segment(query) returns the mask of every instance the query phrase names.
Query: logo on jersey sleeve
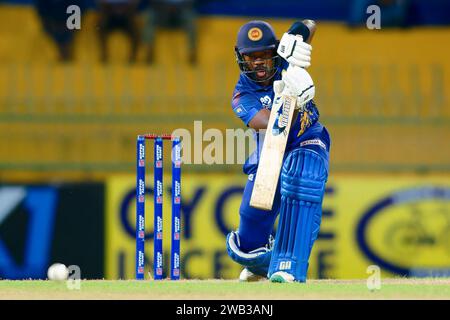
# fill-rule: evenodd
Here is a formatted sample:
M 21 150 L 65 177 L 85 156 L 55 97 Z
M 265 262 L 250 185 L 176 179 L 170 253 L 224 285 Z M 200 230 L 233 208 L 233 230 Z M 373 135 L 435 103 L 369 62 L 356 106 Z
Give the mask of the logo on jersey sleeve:
M 247 112 L 245 108 L 241 103 L 240 105 L 239 105 L 233 109 L 237 115 L 241 115 L 242 113 Z
M 271 107 L 272 103 L 272 99 L 267 95 L 265 96 L 260 98 L 260 101 L 263 107 L 267 109 L 269 109 Z

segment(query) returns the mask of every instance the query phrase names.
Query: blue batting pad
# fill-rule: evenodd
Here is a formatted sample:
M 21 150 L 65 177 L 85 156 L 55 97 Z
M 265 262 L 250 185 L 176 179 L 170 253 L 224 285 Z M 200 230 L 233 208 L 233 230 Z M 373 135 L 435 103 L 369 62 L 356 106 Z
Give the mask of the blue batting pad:
M 296 281 L 305 282 L 308 268 L 308 261 L 313 244 L 317 237 L 320 227 L 322 211 L 321 207 L 328 175 L 328 159 L 311 148 L 300 148 L 292 151 L 288 154 L 282 168 L 281 181 L 281 198 L 280 217 L 273 251 L 269 269 L 269 278 L 274 272 L 283 271 L 293 275 Z

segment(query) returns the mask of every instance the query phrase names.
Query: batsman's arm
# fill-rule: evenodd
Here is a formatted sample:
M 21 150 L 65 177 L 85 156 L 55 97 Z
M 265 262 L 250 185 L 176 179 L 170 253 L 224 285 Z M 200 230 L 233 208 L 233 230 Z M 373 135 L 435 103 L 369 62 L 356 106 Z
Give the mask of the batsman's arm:
M 306 38 L 306 43 L 310 44 L 312 40 L 316 30 L 316 23 L 312 20 L 307 19 L 300 22 L 295 22 L 290 28 L 287 33 L 291 34 L 302 35 L 303 38 Z M 267 129 L 271 112 L 267 109 L 262 109 L 256 114 L 248 124 L 249 127 L 255 130 Z M 295 110 L 294 119 L 296 119 L 298 114 L 298 110 Z
M 258 130 L 267 129 L 271 111 L 267 109 L 261 109 L 252 119 L 249 123 L 248 126 L 254 130 Z

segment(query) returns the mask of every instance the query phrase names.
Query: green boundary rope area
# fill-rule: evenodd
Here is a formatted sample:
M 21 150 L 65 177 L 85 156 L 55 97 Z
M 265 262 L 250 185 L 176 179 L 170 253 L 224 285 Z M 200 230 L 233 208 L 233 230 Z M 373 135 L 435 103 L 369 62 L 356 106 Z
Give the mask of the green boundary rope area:
M 264 300 L 343 299 L 382 299 L 437 299 L 450 300 L 450 278 L 406 279 L 381 279 L 381 289 L 369 291 L 365 280 L 311 280 L 306 283 L 277 284 L 264 281 L 249 283 L 242 283 L 235 280 L 210 280 L 152 281 L 119 280 L 115 281 L 101 280 L 81 280 L 80 289 L 68 289 L 66 282 L 46 281 L 14 281 L 4 280 L 0 281 L 0 299 L 91 299 L 95 300 L 110 299 L 185 300 L 235 300 L 239 299 L 256 300 Z

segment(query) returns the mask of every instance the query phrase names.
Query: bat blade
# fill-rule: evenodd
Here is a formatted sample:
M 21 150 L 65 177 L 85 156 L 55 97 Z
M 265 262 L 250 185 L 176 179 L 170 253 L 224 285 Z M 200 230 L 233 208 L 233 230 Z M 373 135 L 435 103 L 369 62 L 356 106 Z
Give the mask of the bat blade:
M 258 168 L 250 201 L 250 206 L 260 209 L 267 210 L 271 210 L 272 208 L 284 155 L 293 115 L 296 102 L 296 96 L 281 96 L 276 98 L 272 108 L 269 120 L 268 129 L 266 130 Z
M 280 174 L 286 146 L 294 113 L 296 98 L 295 96 L 284 96 L 276 95 L 274 101 L 271 112 L 267 129 L 265 135 L 255 180 L 250 201 L 250 206 L 260 209 L 267 210 L 271 210 L 272 208 Z M 316 23 L 312 20 L 302 20 L 303 24 L 309 29 L 309 33 L 305 42 L 311 42 L 316 30 Z

